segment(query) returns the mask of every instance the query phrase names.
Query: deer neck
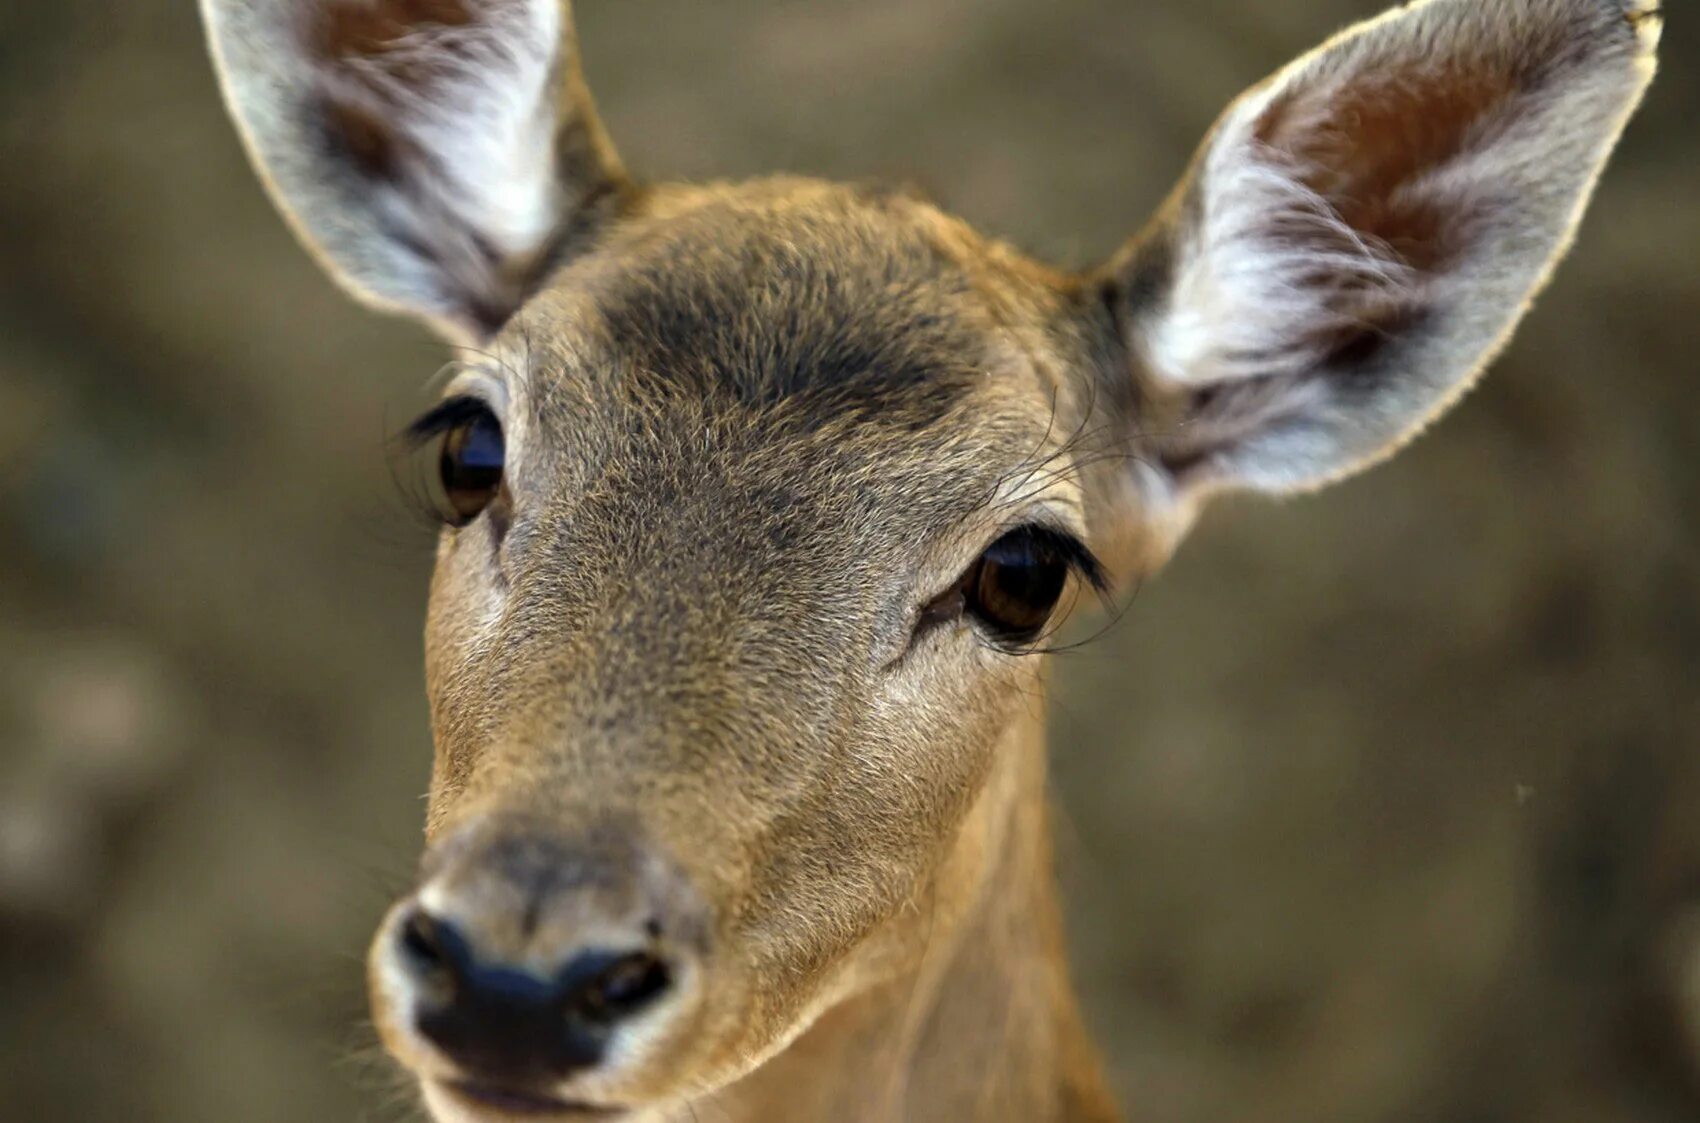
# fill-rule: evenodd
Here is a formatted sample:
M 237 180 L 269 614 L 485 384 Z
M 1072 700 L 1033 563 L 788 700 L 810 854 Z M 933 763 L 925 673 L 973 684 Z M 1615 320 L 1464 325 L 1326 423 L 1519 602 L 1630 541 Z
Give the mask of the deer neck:
M 1025 714 L 997 750 L 997 770 L 967 821 L 940 882 L 928 892 L 959 900 L 959 909 L 924 899 L 921 910 L 956 913 L 954 921 L 928 933 L 924 951 L 899 975 L 834 1007 L 779 1055 L 705 1104 L 713 1118 L 734 1122 L 781 1119 L 795 1123 L 895 1123 L 899 1121 L 950 1120 L 962 1123 L 1112 1123 L 1117 1117 L 1069 980 L 1051 849 L 1046 788 L 1043 714 Z

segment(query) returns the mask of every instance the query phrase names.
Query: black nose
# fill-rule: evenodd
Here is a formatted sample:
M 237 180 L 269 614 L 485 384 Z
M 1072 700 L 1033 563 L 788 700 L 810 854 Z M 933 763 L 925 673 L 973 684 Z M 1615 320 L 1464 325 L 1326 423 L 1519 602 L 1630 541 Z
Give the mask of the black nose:
M 550 977 L 498 963 L 482 962 L 456 926 L 416 908 L 399 927 L 400 960 L 420 983 L 416 1022 L 418 1030 L 475 1079 L 523 1085 L 552 1081 L 598 1064 L 615 1029 L 624 1020 L 656 1001 L 671 985 L 671 974 L 665 962 L 644 951 L 578 950 Z

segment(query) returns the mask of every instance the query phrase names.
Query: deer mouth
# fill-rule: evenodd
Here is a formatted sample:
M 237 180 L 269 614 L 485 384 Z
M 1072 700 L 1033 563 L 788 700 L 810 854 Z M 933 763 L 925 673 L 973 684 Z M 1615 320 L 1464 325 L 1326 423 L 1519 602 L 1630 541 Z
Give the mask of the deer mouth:
M 505 1087 L 473 1081 L 443 1081 L 439 1085 L 455 1098 L 470 1106 L 494 1111 L 507 1118 L 571 1120 L 614 1117 L 624 1113 L 622 1109 L 564 1099 L 533 1091 Z

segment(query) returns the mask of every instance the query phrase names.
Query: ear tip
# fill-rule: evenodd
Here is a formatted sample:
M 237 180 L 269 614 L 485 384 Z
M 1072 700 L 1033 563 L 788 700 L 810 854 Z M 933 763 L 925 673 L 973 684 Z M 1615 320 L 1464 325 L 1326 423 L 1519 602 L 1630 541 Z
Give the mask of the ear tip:
M 1656 53 L 1663 30 L 1663 9 L 1660 0 L 1618 0 L 1623 17 L 1630 27 L 1639 46 L 1645 54 L 1652 55 Z
M 1482 43 L 1504 42 L 1504 33 L 1544 38 L 1543 29 L 1565 28 L 1559 40 L 1581 38 L 1629 49 L 1639 59 L 1656 54 L 1663 26 L 1663 0 L 1504 0 L 1496 5 L 1475 0 L 1411 0 L 1340 33 L 1341 40 L 1358 31 L 1415 18 L 1432 29 L 1451 24 L 1480 35 Z
M 1638 56 L 1650 56 L 1657 51 L 1663 24 L 1663 0 L 1563 0 L 1559 0 L 1559 6 L 1574 9 L 1579 6 L 1591 11 L 1592 19 L 1609 37 L 1620 42 L 1627 42 Z
M 1613 0 L 1631 26 L 1639 31 L 1644 24 L 1651 22 L 1656 23 L 1662 21 L 1662 0 Z

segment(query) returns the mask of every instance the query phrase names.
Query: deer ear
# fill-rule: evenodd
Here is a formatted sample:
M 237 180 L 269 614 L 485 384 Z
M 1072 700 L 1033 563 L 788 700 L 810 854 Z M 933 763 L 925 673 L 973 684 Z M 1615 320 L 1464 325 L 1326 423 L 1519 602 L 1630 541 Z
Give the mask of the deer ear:
M 625 179 L 581 79 L 567 0 L 201 0 L 227 104 L 274 199 L 332 275 L 365 302 L 418 315 L 458 341 L 488 336 L 517 308 L 548 254 L 562 236 L 618 193 Z
M 1454 401 L 1507 338 L 1569 240 L 1601 167 L 1653 72 L 1657 13 L 1626 0 L 1426 0 L 1350 29 L 1243 96 L 1219 120 L 1182 183 L 1148 230 L 1100 274 L 1133 370 L 1144 460 L 1162 497 L 1185 512 L 1211 491 L 1237 487 L 1279 492 L 1315 487 L 1375 462 L 1399 446 Z

